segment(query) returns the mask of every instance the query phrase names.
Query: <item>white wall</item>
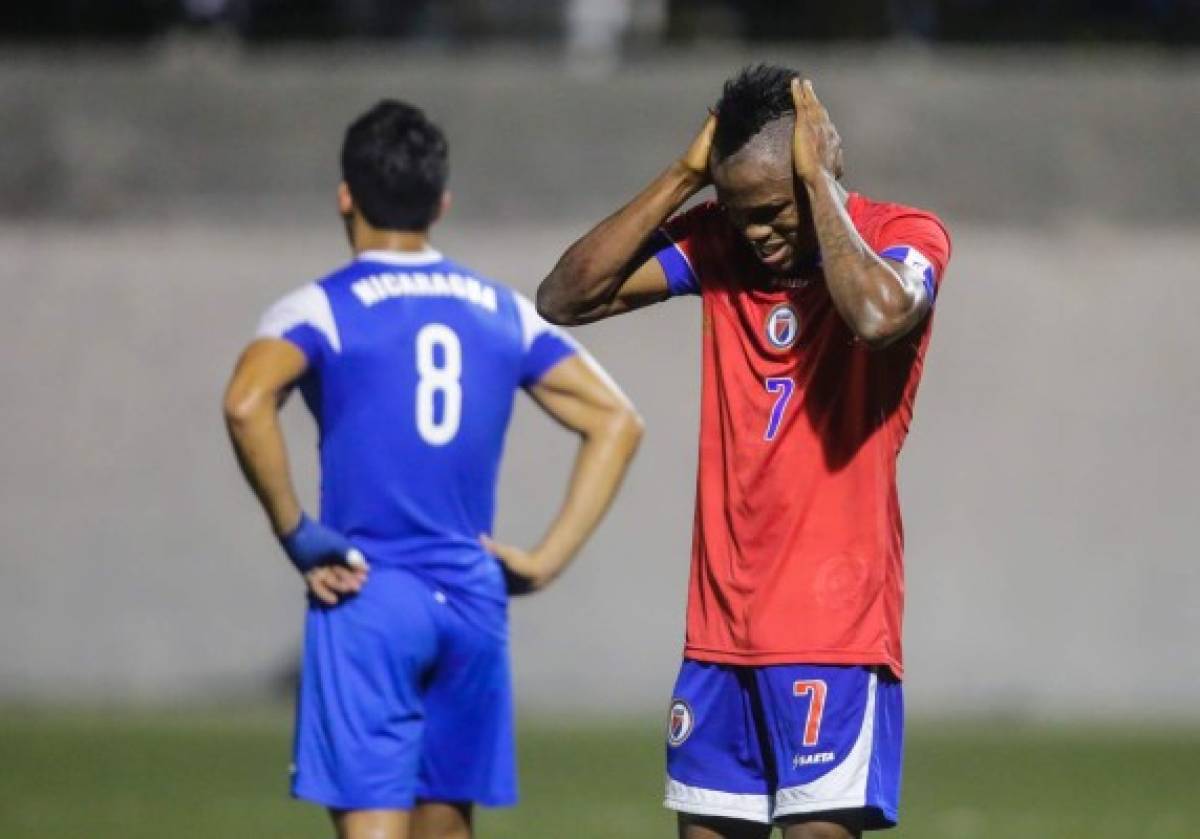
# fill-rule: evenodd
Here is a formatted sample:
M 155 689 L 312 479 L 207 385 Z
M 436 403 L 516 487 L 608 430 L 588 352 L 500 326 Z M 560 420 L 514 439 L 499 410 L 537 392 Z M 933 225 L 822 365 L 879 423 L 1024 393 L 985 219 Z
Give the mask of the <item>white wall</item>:
M 1200 469 L 1200 386 L 1192 321 L 1200 306 L 1200 242 L 1189 232 L 1064 228 L 1018 231 L 957 224 L 955 257 L 944 291 L 914 430 L 901 464 L 908 530 L 910 699 L 916 710 L 1040 715 L 1193 713 L 1200 704 L 1200 660 L 1190 648 L 1200 633 L 1200 579 L 1193 536 Z M 180 699 L 255 689 L 286 669 L 297 647 L 301 587 L 273 545 L 227 450 L 218 410 L 223 379 L 263 305 L 345 256 L 337 223 L 310 227 L 152 223 L 95 226 L 40 223 L 0 231 L 3 434 L 0 443 L 0 697 Z M 640 404 L 650 427 L 647 441 L 624 495 L 593 545 L 555 589 L 514 607 L 517 681 L 525 708 L 556 712 L 658 709 L 667 693 L 680 649 L 694 470 L 698 380 L 698 306 L 679 301 L 578 333 Z M 556 504 L 571 453 L 570 440 L 529 409 L 517 412 L 504 471 L 499 533 L 516 541 L 533 541 Z M 528 292 L 578 224 L 481 227 L 447 223 L 440 246 Z M 312 497 L 312 430 L 298 405 L 288 410 L 298 468 Z
M 181 700 L 263 690 L 295 661 L 301 589 L 273 544 L 227 452 L 218 396 L 235 356 L 265 304 L 344 258 L 344 244 L 330 204 L 343 122 L 381 94 L 425 103 L 450 131 L 456 206 L 438 241 L 462 260 L 530 292 L 564 245 L 679 153 L 728 72 L 763 55 L 709 51 L 640 62 L 604 79 L 574 78 L 552 56 L 397 55 L 393 50 L 247 54 L 184 45 L 125 59 L 85 54 L 0 56 L 0 423 L 0 698 Z M 849 183 L 877 197 L 933 206 L 946 217 L 956 241 L 918 411 L 901 470 L 909 546 L 908 693 L 915 709 L 1021 715 L 1196 714 L 1200 706 L 1200 573 L 1193 533 L 1200 495 L 1200 377 L 1197 373 L 1200 229 L 1200 62 L 1184 55 L 803 49 L 775 56 L 810 71 L 846 137 Z M 680 653 L 694 471 L 699 345 L 696 304 L 682 301 L 579 332 L 643 408 L 650 433 L 623 497 L 587 554 L 555 590 L 514 607 L 518 684 L 525 707 L 551 711 L 661 709 Z M 570 440 L 530 410 L 518 411 L 503 479 L 499 534 L 532 542 L 556 505 L 571 454 Z M 297 405 L 288 412 L 298 470 L 313 489 L 312 428 Z

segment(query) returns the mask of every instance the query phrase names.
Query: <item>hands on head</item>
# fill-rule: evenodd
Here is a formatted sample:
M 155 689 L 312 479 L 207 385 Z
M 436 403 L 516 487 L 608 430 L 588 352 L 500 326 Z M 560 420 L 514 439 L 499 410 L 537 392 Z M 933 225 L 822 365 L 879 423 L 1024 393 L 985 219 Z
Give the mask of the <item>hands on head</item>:
M 796 114 L 793 138 L 793 165 L 797 177 L 806 182 L 812 182 L 826 172 L 838 180 L 843 176 L 844 158 L 841 138 L 826 109 L 815 94 L 811 81 L 797 77 L 791 81 L 791 94 Z M 717 122 L 716 113 L 710 112 L 701 129 L 678 162 L 695 181 L 697 190 L 711 183 L 710 158 Z
M 709 166 L 711 151 L 716 128 L 716 117 L 714 113 L 710 112 L 702 127 L 679 162 L 680 164 L 696 182 L 696 188 L 699 189 L 711 183 L 711 176 Z
M 791 83 L 791 92 L 796 114 L 793 142 L 793 164 L 796 176 L 806 183 L 812 183 L 827 172 L 839 180 L 843 173 L 843 155 L 841 138 L 826 109 L 816 96 L 811 81 L 794 78 Z

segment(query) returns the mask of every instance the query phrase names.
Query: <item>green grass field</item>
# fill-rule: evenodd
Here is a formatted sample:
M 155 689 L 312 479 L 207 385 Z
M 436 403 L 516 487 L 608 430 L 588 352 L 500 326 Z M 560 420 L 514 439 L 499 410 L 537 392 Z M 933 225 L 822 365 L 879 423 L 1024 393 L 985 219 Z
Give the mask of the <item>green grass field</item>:
M 185 712 L 163 713 L 0 712 L 0 838 L 43 839 L 50 837 L 211 839 L 328 836 L 323 812 L 291 801 L 284 795 L 290 723 L 286 710 L 257 710 L 240 713 Z M 890 837 L 1097 839 L 1137 836 L 1200 837 L 1200 729 L 1062 729 L 1021 727 L 999 722 L 987 725 L 915 726 L 909 737 L 902 827 Z M 673 818 L 660 808 L 661 742 L 656 723 L 540 724 L 527 720 L 520 736 L 523 802 L 512 811 L 484 811 L 479 820 L 479 836 L 560 839 L 671 837 Z

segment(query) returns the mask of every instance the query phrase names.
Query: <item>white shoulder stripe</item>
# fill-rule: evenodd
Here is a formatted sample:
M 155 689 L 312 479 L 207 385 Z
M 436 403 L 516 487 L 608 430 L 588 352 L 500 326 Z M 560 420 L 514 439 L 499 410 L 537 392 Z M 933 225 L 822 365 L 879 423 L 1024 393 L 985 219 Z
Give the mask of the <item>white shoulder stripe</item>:
M 632 407 L 632 403 L 613 378 L 585 347 L 560 328 L 548 322 L 539 315 L 533 303 L 517 291 L 512 291 L 522 323 L 525 350 L 528 350 L 540 335 L 548 334 L 553 336 L 574 349 L 581 361 L 617 395 Z
M 256 332 L 256 336 L 279 338 L 292 329 L 301 325 L 308 325 L 319 331 L 326 339 L 335 352 L 341 352 L 340 338 L 327 295 L 321 287 L 314 283 L 295 290 L 278 301 L 267 310 L 260 321 Z
M 531 301 L 519 292 L 511 290 L 521 321 L 524 349 L 528 350 L 536 338 L 545 333 L 553 334 L 569 343 L 574 343 L 557 327 L 542 318 Z

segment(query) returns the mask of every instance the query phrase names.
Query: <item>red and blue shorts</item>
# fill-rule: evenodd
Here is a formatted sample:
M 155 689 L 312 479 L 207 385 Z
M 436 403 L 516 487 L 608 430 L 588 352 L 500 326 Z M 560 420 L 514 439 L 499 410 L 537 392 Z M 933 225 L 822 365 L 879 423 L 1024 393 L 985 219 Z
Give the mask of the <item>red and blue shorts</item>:
M 670 706 L 667 740 L 667 785 L 665 806 L 684 813 L 732 818 L 768 824 L 826 813 L 856 812 L 866 829 L 888 828 L 897 824 L 903 737 L 902 685 L 885 669 L 877 667 L 809 665 L 736 666 L 684 660 Z

